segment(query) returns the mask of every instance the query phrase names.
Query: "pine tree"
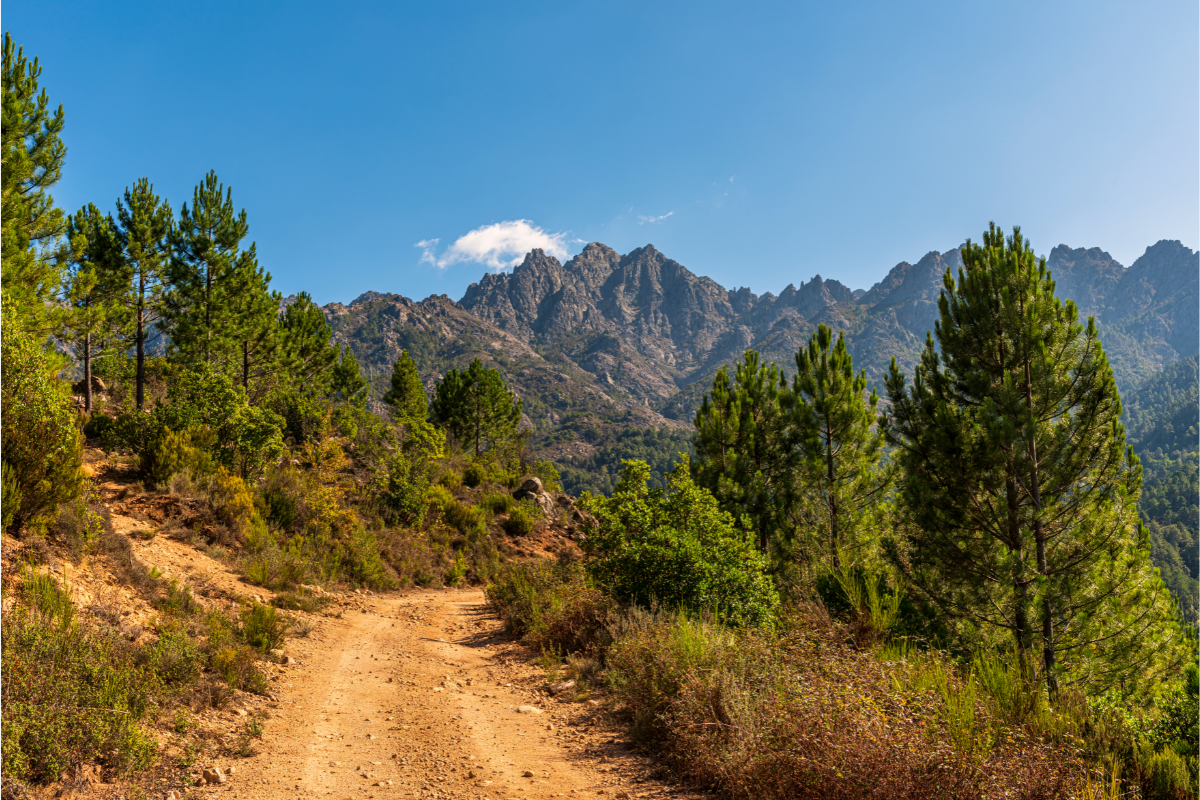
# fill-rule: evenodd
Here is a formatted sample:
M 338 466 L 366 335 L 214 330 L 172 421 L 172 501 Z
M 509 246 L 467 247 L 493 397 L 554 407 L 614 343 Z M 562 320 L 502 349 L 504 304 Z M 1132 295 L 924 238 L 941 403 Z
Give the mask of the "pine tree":
M 486 450 L 502 448 L 516 439 L 521 419 L 521 402 L 508 388 L 498 371 L 484 367 L 479 359 L 475 359 L 466 371 L 451 370 L 439 385 L 430 411 L 433 422 L 443 427 L 460 446 L 472 445 L 476 459 Z
M 182 205 L 179 221 L 170 234 L 171 256 L 167 275 L 171 289 L 166 298 L 164 316 L 169 326 L 172 353 L 175 359 L 187 365 L 206 365 L 226 374 L 244 377 L 244 364 L 241 350 L 243 330 L 239 324 L 239 301 L 243 293 L 254 288 L 247 285 L 257 271 L 253 249 L 241 252 L 239 245 L 249 232 L 245 209 L 235 215 L 231 190 L 222 185 L 211 170 L 194 191 L 192 206 Z
M 388 392 L 383 396 L 383 402 L 389 406 L 393 419 L 397 421 L 406 420 L 424 420 L 428 415 L 428 399 L 415 363 L 405 349 L 395 363 Z
M 899 504 L 912 529 L 904 568 L 914 584 L 942 607 L 977 626 L 981 632 L 1007 631 L 1022 659 L 1039 649 L 1040 673 L 1050 692 L 1056 693 L 1062 679 L 1100 690 L 1117 685 L 1128 691 L 1175 655 L 1178 641 L 1167 590 L 1150 565 L 1146 535 L 1138 521 L 1136 505 L 1141 482 L 1141 465 L 1126 445 L 1120 420 L 1121 404 L 1093 319 L 1081 325 L 1075 303 L 1055 298 L 1053 279 L 1016 228 L 1008 240 L 992 225 L 980 246 L 967 242 L 957 282 L 948 272 L 939 301 L 940 316 L 908 388 L 894 361 L 887 382 L 891 408 L 886 416 L 889 441 L 896 446 L 904 475 Z
M 45 89 L 39 91 L 40 63 L 36 57 L 30 63 L 6 31 L 3 42 L 2 175 L 0 182 L 0 259 L 3 263 L 0 281 L 7 302 L 15 303 L 16 319 L 21 327 L 47 335 L 53 327 L 51 300 L 60 287 L 61 238 L 67 224 L 63 212 L 55 206 L 49 190 L 60 179 L 67 149 L 60 136 L 66 120 L 61 106 L 52 114 Z
M 163 316 L 164 282 L 169 253 L 168 240 L 173 228 L 173 214 L 170 205 L 156 194 L 148 178 L 141 178 L 132 187 L 125 190 L 123 199 L 118 200 L 119 236 L 128 280 L 126 307 L 135 347 L 135 402 L 139 410 L 145 406 L 145 357 L 147 345 L 159 336 L 158 325 Z
M 302 292 L 285 309 L 279 321 L 280 373 L 284 378 L 281 384 L 294 390 L 324 394 L 329 384 L 329 371 L 337 361 L 339 352 L 337 346 L 331 343 L 332 332 L 324 313 L 307 292 Z
M 66 231 L 67 240 L 64 297 L 69 310 L 64 319 L 64 338 L 74 343 L 82 360 L 85 410 L 91 412 L 93 405 L 93 366 L 96 359 L 107 349 L 115 347 L 119 340 L 125 285 L 125 274 L 119 238 L 112 217 L 103 215 L 94 204 L 90 204 L 69 218 Z
M 258 267 L 253 244 L 250 249 L 240 254 L 236 266 L 238 273 L 235 282 L 244 287 L 231 303 L 231 326 L 230 337 L 235 340 L 241 356 L 241 370 L 240 375 L 243 391 L 253 399 L 260 398 L 263 387 L 257 385 L 269 379 L 280 365 L 280 352 L 279 309 L 282 299 L 279 293 L 269 290 L 271 276 Z M 251 390 L 252 379 L 256 385 L 256 392 Z
M 719 370 L 695 417 L 695 457 L 691 462 L 692 475 L 697 484 L 709 490 L 719 501 L 723 510 L 739 518 L 746 517 L 752 525 L 759 552 L 778 558 L 783 557 L 793 526 L 791 514 L 794 508 L 794 460 L 788 441 L 787 420 L 780 405 L 787 392 L 787 382 L 775 364 L 762 365 L 758 352 L 748 349 L 737 367 L 732 382 L 725 366 Z
M 795 357 L 797 368 L 788 410 L 799 463 L 800 508 L 809 516 L 809 528 L 817 532 L 828 548 L 829 562 L 836 571 L 840 566 L 840 550 L 855 543 L 853 534 L 870 515 L 870 510 L 880 502 L 890 482 L 887 472 L 880 467 L 883 439 L 882 429 L 874 425 L 878 398 L 873 389 L 868 396 L 865 372 L 854 373 L 852 359 L 841 332 L 834 344 L 832 329 L 821 323 L 805 349 L 801 349 Z
M 332 366 L 330 379 L 331 393 L 334 399 L 355 405 L 365 405 L 369 390 L 369 384 L 361 374 L 359 365 L 356 358 L 347 347 L 341 350 L 339 361 Z

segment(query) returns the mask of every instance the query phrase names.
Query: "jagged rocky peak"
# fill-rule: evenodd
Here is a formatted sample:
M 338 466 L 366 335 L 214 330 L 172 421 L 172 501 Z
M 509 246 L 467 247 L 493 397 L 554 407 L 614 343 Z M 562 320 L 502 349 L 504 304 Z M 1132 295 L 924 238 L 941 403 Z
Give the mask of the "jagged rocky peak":
M 1126 269 L 1108 253 L 1097 247 L 1072 249 L 1063 243 L 1052 249 L 1047 261 L 1047 265 L 1056 283 L 1056 296 L 1073 299 L 1083 314 L 1096 314 L 1102 312 L 1112 302 L 1115 289 L 1125 273 Z
M 916 263 L 902 262 L 893 267 L 886 277 L 858 299 L 860 305 L 882 308 L 902 305 L 910 301 L 935 299 L 943 284 L 943 276 L 947 270 L 954 272 L 963 266 L 960 250 L 956 248 L 943 253 L 932 250 Z
M 399 297 L 398 295 L 387 294 L 374 291 L 368 291 L 361 294 L 349 304 L 351 306 L 379 299 Z
M 735 312 L 739 314 L 746 314 L 754 308 L 759 300 L 758 296 L 753 293 L 748 287 L 741 287 L 737 289 L 729 291 L 729 301 Z

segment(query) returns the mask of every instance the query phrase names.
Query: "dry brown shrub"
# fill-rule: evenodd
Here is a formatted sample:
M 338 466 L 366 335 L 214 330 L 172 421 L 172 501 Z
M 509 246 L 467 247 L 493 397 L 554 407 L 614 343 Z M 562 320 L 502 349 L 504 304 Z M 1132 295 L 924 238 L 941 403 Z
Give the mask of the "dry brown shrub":
M 940 701 L 929 693 L 908 692 L 890 679 L 890 666 L 853 646 L 853 634 L 819 615 L 812 619 L 787 619 L 780 633 L 712 632 L 702 646 L 697 646 L 695 622 L 686 635 L 679 632 L 680 620 L 661 620 L 628 634 L 633 639 L 614 646 L 618 666 L 629 674 L 636 663 L 639 675 L 619 688 L 634 718 L 688 781 L 716 788 L 731 798 L 854 800 L 862 798 L 1023 798 L 1035 800 L 1075 796 L 1083 773 L 1075 753 L 1018 737 L 967 753 L 954 745 L 937 706 Z M 981 728 L 986 724 L 981 706 L 976 711 Z M 692 663 L 679 663 L 688 652 Z

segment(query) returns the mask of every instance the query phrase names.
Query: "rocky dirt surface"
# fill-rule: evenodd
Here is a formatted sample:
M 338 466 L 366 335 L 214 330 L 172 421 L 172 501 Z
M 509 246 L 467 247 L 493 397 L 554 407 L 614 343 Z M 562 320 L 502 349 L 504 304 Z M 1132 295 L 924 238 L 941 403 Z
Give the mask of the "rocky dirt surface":
M 323 620 L 305 642 L 288 649 L 297 662 L 279 679 L 275 702 L 268 703 L 263 744 L 258 755 L 235 762 L 236 771 L 224 784 L 192 790 L 198 794 L 242 798 L 327 797 L 514 798 L 591 797 L 632 798 L 682 794 L 661 780 L 666 775 L 646 756 L 634 753 L 605 720 L 600 700 L 558 701 L 548 693 L 545 671 L 531 661 L 529 651 L 503 638 L 500 622 L 487 610 L 480 590 L 416 590 L 372 596 L 340 619 Z

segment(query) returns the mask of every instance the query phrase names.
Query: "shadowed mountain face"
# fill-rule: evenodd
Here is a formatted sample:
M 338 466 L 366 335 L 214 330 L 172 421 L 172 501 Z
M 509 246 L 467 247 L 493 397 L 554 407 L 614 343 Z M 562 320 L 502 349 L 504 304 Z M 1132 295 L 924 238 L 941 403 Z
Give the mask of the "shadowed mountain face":
M 326 305 L 338 341 L 350 346 L 381 394 L 402 347 L 413 353 L 430 389 L 449 368 L 465 366 L 475 356 L 500 369 L 524 400 L 536 447 L 552 432 L 575 431 L 574 441 L 558 434 L 558 449 L 585 451 L 598 426 L 614 429 L 668 427 L 685 431 L 716 370 L 751 347 L 792 373 L 795 353 L 822 322 L 845 333 L 856 364 L 873 384 L 880 384 L 893 356 L 908 375 L 937 316 L 937 299 L 946 271 L 956 274 L 963 264 L 958 249 L 928 253 L 914 263 L 902 262 L 866 292 L 820 276 L 760 297 L 746 288 L 730 290 L 672 260 L 649 245 L 624 255 L 594 242 L 565 264 L 535 249 L 511 273 L 489 274 L 469 287 L 459 304 L 440 296 L 419 302 L 369 291 L 349 305 Z M 1095 315 L 1120 386 L 1125 391 L 1177 360 L 1200 350 L 1200 255 L 1178 242 L 1165 240 L 1151 246 L 1128 270 L 1100 248 L 1055 247 L 1047 260 L 1060 297 L 1074 299 L 1084 316 Z

